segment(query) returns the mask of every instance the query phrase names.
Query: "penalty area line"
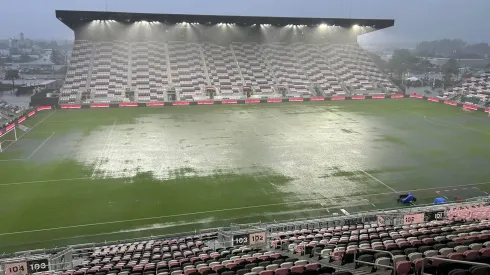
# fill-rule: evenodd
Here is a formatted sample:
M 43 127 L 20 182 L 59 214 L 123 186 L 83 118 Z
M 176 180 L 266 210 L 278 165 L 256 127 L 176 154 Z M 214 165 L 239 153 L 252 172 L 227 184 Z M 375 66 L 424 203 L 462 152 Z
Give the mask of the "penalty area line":
M 383 182 L 370 174 L 367 172 L 363 170 L 359 170 L 363 173 L 376 181 L 386 187 L 391 190 L 395 193 L 399 193 L 397 191 Z
M 39 125 L 47 119 L 53 114 L 57 111 L 55 110 L 40 121 L 36 124 L 28 131 L 24 133 L 20 136 L 14 141 L 8 145 L 2 150 L 4 151 L 8 149 L 8 148 L 27 134 L 31 132 Z M 17 160 L 25 160 L 23 159 L 14 159 Z
M 50 140 L 51 138 L 55 133 L 54 131 L 49 137 L 34 150 L 31 155 L 30 155 L 25 159 L 28 160 L 44 145 L 48 140 L 49 142 L 49 138 Z

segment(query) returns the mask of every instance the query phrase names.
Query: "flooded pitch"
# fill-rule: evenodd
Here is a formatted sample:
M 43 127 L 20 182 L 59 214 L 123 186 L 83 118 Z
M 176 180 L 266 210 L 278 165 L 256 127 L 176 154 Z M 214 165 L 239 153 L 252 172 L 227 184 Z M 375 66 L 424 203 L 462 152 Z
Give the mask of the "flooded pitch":
M 474 196 L 485 194 L 490 175 L 484 167 L 490 166 L 490 122 L 483 115 L 464 113 L 457 108 L 408 99 L 403 100 L 300 103 L 236 106 L 212 106 L 53 111 L 26 123 L 32 130 L 14 144 L 0 157 L 0 172 L 6 175 L 0 188 L 0 200 L 19 207 L 0 209 L 3 220 L 12 222 L 0 224 L 0 240 L 9 245 L 31 244 L 40 238 L 53 241 L 57 237 L 62 237 L 59 244 L 98 240 L 114 233 L 116 238 L 139 236 L 143 230 L 153 234 L 227 225 L 233 222 L 267 221 L 336 214 L 396 206 L 396 192 L 414 191 L 421 203 L 430 203 L 435 196 L 444 195 L 452 199 L 455 195 Z M 51 213 L 41 220 L 34 222 L 16 218 L 22 214 Z

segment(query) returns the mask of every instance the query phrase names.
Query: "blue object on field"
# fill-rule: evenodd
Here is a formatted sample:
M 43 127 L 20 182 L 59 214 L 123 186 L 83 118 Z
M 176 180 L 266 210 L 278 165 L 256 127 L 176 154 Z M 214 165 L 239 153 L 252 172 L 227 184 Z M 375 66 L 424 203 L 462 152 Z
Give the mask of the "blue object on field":
M 448 202 L 447 201 L 446 199 L 442 197 L 439 197 L 434 199 L 434 204 L 436 205 L 440 204 L 444 204 Z
M 404 198 L 399 201 L 402 203 L 410 203 L 414 201 L 414 197 L 410 191 L 407 196 L 407 197 Z

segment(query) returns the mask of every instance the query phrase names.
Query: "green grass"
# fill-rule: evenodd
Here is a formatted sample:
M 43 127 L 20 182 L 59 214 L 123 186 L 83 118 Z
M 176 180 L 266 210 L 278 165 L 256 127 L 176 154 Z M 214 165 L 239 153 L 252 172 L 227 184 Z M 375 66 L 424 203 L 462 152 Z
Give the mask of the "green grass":
M 414 191 L 419 203 L 429 203 L 437 196 L 447 196 L 451 201 L 457 194 L 466 197 L 479 196 L 490 190 L 490 175 L 485 168 L 490 166 L 490 121 L 484 114 L 463 112 L 458 108 L 416 100 L 415 99 L 292 103 L 268 105 L 210 106 L 43 111 L 23 124 L 34 128 L 0 155 L 0 202 L 0 252 L 6 252 L 181 232 L 194 232 L 202 229 L 229 225 L 233 223 L 266 222 L 341 214 L 340 208 L 351 212 L 397 207 L 393 190 L 400 191 Z

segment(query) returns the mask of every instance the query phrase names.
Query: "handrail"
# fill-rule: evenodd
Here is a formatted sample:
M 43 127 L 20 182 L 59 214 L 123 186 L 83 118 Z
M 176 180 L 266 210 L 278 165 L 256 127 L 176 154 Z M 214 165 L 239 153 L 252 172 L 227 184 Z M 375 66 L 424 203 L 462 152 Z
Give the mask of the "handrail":
M 391 257 L 392 262 L 394 263 L 394 254 L 391 253 L 391 252 L 383 250 L 368 249 L 360 248 L 355 248 L 354 255 L 354 263 L 360 263 L 374 266 L 378 266 L 390 269 L 395 270 L 395 267 L 390 265 L 391 266 L 379 264 L 362 261 L 358 261 L 356 255 L 357 257 L 357 251 L 377 252 L 380 253 L 389 254 Z
M 477 262 L 463 261 L 459 260 L 455 260 L 444 258 L 430 257 L 426 257 L 422 259 L 424 259 L 424 263 L 422 266 L 420 274 L 424 275 L 424 269 L 426 260 L 438 260 L 446 262 L 455 263 L 467 264 L 471 265 L 480 266 L 485 266 L 489 268 L 490 268 L 490 264 L 486 264 Z

